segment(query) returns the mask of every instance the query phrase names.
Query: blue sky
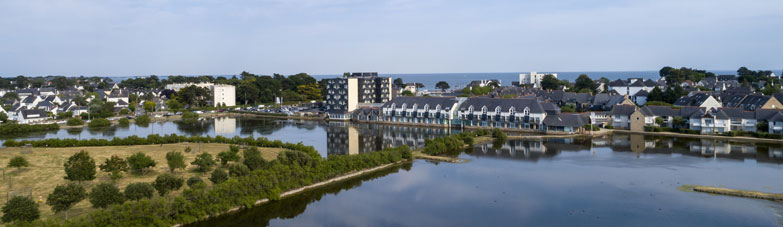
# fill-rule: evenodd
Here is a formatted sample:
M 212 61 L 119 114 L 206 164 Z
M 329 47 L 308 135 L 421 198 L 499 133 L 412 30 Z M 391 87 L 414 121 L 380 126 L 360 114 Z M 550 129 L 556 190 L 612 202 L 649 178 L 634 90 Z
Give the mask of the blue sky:
M 742 66 L 780 71 L 783 65 L 783 0 L 736 1 L 714 0 L 660 0 L 638 1 L 612 0 L 519 1 L 403 0 L 374 1 L 364 0 L 202 0 L 180 1 L 156 0 L 143 1 L 91 0 L 78 1 L 0 0 L 0 76 L 81 75 L 91 76 L 236 74 L 244 70 L 259 73 L 284 73 L 337 74 L 348 71 L 377 71 L 383 73 L 494 72 L 542 71 L 605 71 L 656 70 L 665 65 L 732 70 Z

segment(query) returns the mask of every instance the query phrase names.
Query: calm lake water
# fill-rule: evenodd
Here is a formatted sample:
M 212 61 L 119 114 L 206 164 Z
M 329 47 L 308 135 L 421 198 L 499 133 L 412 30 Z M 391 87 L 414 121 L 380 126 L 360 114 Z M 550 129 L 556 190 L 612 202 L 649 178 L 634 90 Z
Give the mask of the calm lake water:
M 719 140 L 704 140 L 617 134 L 591 140 L 579 139 L 512 140 L 505 143 L 476 145 L 459 156 L 470 162 L 461 164 L 431 162 L 422 160 L 321 188 L 240 212 L 197 223 L 192 226 L 533 226 L 777 226 L 783 224 L 783 204 L 774 202 L 682 191 L 677 188 L 685 183 L 783 193 L 783 146 L 758 143 L 736 143 Z M 401 145 L 422 146 L 424 139 L 450 133 L 442 129 L 355 124 L 328 124 L 323 122 L 223 118 L 206 120 L 197 125 L 183 125 L 173 122 L 156 123 L 151 127 L 110 128 L 99 130 L 68 130 L 24 136 L 28 138 L 106 138 L 155 133 L 173 133 L 194 135 L 261 136 L 315 146 L 323 155 L 369 152 L 384 147 Z

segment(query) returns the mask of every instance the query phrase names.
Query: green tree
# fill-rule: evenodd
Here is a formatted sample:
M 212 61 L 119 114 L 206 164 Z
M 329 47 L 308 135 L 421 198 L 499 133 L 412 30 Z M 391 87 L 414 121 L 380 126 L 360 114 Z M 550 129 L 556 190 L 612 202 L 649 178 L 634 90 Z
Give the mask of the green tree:
M 655 123 L 658 127 L 659 126 L 663 125 L 664 121 L 664 119 L 660 117 L 656 117 L 655 119 Z
M 249 148 L 244 150 L 243 155 L 244 160 L 243 162 L 250 170 L 254 170 L 259 169 L 266 165 L 266 161 L 263 158 L 261 154 L 256 147 L 251 147 Z
M 204 183 L 202 179 L 201 178 L 197 176 L 193 176 L 187 180 L 187 185 L 192 188 L 193 187 L 197 184 Z
M 47 199 L 46 204 L 51 206 L 52 210 L 57 213 L 61 212 L 66 211 L 66 220 L 67 218 L 67 211 L 75 204 L 81 201 L 86 198 L 87 194 L 85 189 L 80 185 L 71 182 L 63 185 L 59 185 L 55 187 L 54 191 L 48 195 Z
M 241 163 L 232 163 L 227 166 L 227 167 L 229 171 L 229 175 L 235 177 L 248 175 L 250 173 L 250 169 L 245 165 Z
M 217 156 L 223 166 L 225 166 L 228 162 L 232 162 L 239 161 L 240 158 L 237 152 L 229 151 L 225 151 L 218 153 L 218 155 Z
M 185 159 L 184 155 L 180 152 L 176 151 L 171 151 L 166 154 L 166 158 L 169 168 L 172 173 L 177 169 L 184 169 L 186 168 L 186 164 L 184 160 Z
M 397 78 L 393 80 L 393 86 L 397 87 L 398 88 L 404 88 L 405 86 L 405 84 L 401 78 Z
M 105 208 L 113 204 L 122 204 L 126 198 L 114 184 L 104 182 L 97 185 L 92 189 L 89 195 L 89 200 L 94 208 Z
M 297 88 L 297 92 L 300 94 L 305 95 L 308 100 L 321 100 L 321 89 L 319 85 L 317 84 L 307 84 L 305 85 L 299 85 Z
M 4 112 L 0 112 L 0 122 L 3 122 L 4 123 L 8 121 L 8 115 Z
M 65 179 L 73 181 L 89 181 L 95 179 L 96 172 L 96 168 L 94 160 L 90 157 L 88 153 L 83 150 L 70 157 L 64 165 L 65 170 L 66 174 Z
M 550 74 L 548 74 L 544 76 L 540 83 L 541 83 L 541 85 L 542 89 L 547 90 L 557 90 L 559 86 L 559 81 L 557 78 Z
M 111 179 L 118 179 L 122 177 L 122 172 L 128 171 L 128 165 L 126 160 L 116 155 L 112 155 L 110 158 L 106 159 L 104 163 L 99 166 L 101 171 L 109 173 Z
M 177 177 L 173 175 L 168 173 L 163 173 L 165 174 L 158 175 L 152 185 L 158 192 L 160 196 L 164 196 L 170 192 L 178 190 L 184 184 L 184 179 L 180 177 Z
M 149 101 L 145 101 L 143 105 L 144 110 L 149 113 L 150 112 L 154 112 L 157 104 L 155 102 Z
M 659 101 L 663 102 L 665 100 L 664 96 L 665 96 L 663 92 L 659 87 L 656 87 L 652 89 L 652 90 L 648 95 L 647 100 L 648 102 L 655 101 Z
M 13 196 L 2 208 L 3 215 L 1 219 L 3 223 L 9 223 L 17 221 L 23 221 L 28 222 L 33 221 L 39 218 L 40 214 L 39 215 L 38 204 L 30 198 L 21 196 Z
M 757 123 L 757 132 L 763 132 L 765 133 L 769 131 L 769 125 L 768 121 L 763 120 L 758 122 Z
M 412 91 L 407 90 L 403 90 L 400 94 L 400 95 L 405 96 L 414 96 L 416 95 L 411 92 Z
M 208 172 L 216 163 L 211 154 L 205 152 L 198 155 L 197 155 L 195 159 L 191 164 L 195 165 L 199 167 L 198 170 L 201 172 Z
M 132 183 L 127 186 L 124 191 L 125 198 L 128 200 L 139 200 L 145 198 L 152 198 L 154 194 L 155 190 L 152 184 L 144 182 L 138 182 L 136 183 Z
M 155 161 L 149 156 L 141 152 L 139 152 L 134 154 L 127 158 L 127 161 L 131 169 L 138 173 L 140 173 L 144 170 L 148 168 L 155 167 L 156 165 Z
M 673 118 L 672 123 L 675 128 L 687 128 L 687 124 L 685 119 L 679 116 L 677 116 Z
M 169 100 L 165 102 L 165 103 L 168 108 L 168 109 L 175 110 L 182 109 L 183 107 L 183 105 L 178 101 L 174 98 L 173 98 Z
M 228 178 L 228 173 L 224 170 L 220 168 L 218 168 L 213 171 L 209 179 L 214 184 L 218 184 L 223 182 L 227 180 Z
M 594 82 L 589 76 L 585 74 L 580 74 L 576 80 L 575 79 L 574 89 L 578 91 L 585 89 L 592 91 L 594 91 L 596 87 Z
M 7 167 L 12 168 L 17 168 L 17 170 L 21 169 L 23 167 L 28 167 L 29 165 L 29 163 L 24 157 L 20 156 L 14 156 L 9 162 L 7 166 Z
M 443 93 L 444 92 L 451 87 L 450 86 L 446 81 L 440 81 L 436 83 L 435 87 L 441 89 Z
M 88 123 L 88 127 L 93 128 L 102 127 L 106 127 L 111 125 L 111 123 L 108 119 L 102 118 L 94 118 Z

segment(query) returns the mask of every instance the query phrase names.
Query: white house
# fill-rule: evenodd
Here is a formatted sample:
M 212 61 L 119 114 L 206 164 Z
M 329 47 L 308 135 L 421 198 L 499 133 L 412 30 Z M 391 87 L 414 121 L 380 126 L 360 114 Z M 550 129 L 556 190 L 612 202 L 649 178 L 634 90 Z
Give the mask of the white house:
M 519 74 L 519 80 L 520 85 L 530 85 L 534 88 L 540 88 L 541 86 L 540 82 L 544 77 L 546 75 L 551 75 L 557 78 L 557 74 L 555 73 L 549 73 L 545 74 L 534 72 L 530 72 L 530 74 Z
M 47 120 L 51 118 L 47 115 L 47 112 L 41 109 L 27 109 L 25 110 L 21 110 L 18 115 L 16 119 L 19 123 L 24 124 L 29 124 L 42 122 Z

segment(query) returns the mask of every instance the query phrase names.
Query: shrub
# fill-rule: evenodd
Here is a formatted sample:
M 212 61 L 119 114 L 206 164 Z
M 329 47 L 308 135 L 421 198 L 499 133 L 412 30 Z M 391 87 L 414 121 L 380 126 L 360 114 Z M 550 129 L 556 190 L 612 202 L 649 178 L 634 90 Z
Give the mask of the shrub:
M 190 153 L 192 151 L 191 146 L 190 148 L 189 146 L 185 148 L 184 151 L 186 153 Z
M 142 116 L 138 116 L 135 120 L 135 123 L 138 125 L 144 126 L 148 125 L 151 121 L 150 117 L 147 115 L 140 115 Z
M 118 188 L 112 184 L 103 182 L 97 185 L 92 189 L 89 195 L 89 200 L 94 208 L 105 208 L 113 204 L 122 204 L 125 198 Z
M 66 125 L 71 126 L 75 126 L 84 125 L 84 121 L 82 119 L 76 118 L 71 118 L 67 120 Z
M 200 177 L 196 176 L 193 176 L 187 180 L 187 185 L 190 187 L 194 187 L 194 185 L 199 183 L 203 183 L 203 181 Z
M 184 112 L 182 115 L 182 120 L 185 121 L 194 121 L 198 120 L 199 115 L 193 112 Z
M 55 124 L 42 124 L 38 125 L 22 124 L 14 123 L 16 122 L 12 121 L 11 122 L 0 124 L 0 135 L 14 135 L 32 132 L 42 131 L 55 130 L 59 129 L 59 125 Z
M 152 184 L 144 182 L 138 182 L 136 183 L 132 183 L 127 186 L 124 191 L 125 196 L 127 200 L 139 200 L 145 198 L 152 198 L 154 194 L 155 190 Z
M 104 118 L 95 118 L 88 123 L 88 127 L 94 128 L 97 127 L 106 127 L 111 125 L 111 122 L 108 120 Z
M 249 148 L 244 150 L 243 154 L 244 158 L 243 162 L 250 170 L 254 170 L 259 169 L 264 166 L 266 165 L 266 159 L 265 161 L 256 147 L 251 147 Z
M 38 204 L 30 198 L 21 196 L 13 196 L 2 208 L 3 215 L 2 218 L 2 222 L 7 223 L 18 221 L 25 221 L 29 222 L 39 218 L 40 214 L 39 215 Z
M 184 160 L 184 156 L 181 152 L 175 151 L 171 151 L 166 154 L 166 158 L 169 168 L 172 173 L 177 169 L 184 169 L 186 168 L 186 164 Z
M 459 139 L 457 135 L 448 136 L 440 137 L 433 139 L 427 139 L 424 146 L 423 153 L 431 155 L 437 155 L 446 153 L 457 152 L 461 151 L 464 145 L 463 140 Z
M 184 179 L 180 177 L 177 177 L 169 173 L 163 173 L 165 174 L 158 175 L 152 185 L 158 191 L 159 195 L 164 196 L 170 192 L 178 190 L 184 184 Z
M 223 182 L 227 180 L 228 179 L 228 175 L 224 169 L 218 168 L 213 171 L 209 179 L 214 184 L 218 184 Z
M 11 168 L 15 168 L 20 169 L 23 167 L 28 167 L 29 165 L 29 163 L 24 157 L 20 156 L 14 156 L 9 162 L 7 166 L 7 167 Z
M 127 158 L 127 161 L 131 169 L 138 173 L 142 172 L 143 170 L 151 167 L 155 167 L 156 165 L 155 161 L 149 156 L 141 152 L 139 152 Z
M 131 112 L 127 109 L 124 108 L 120 110 L 119 113 L 119 114 L 124 115 L 126 115 L 130 113 Z
M 492 137 L 501 140 L 506 140 L 507 138 L 506 134 L 501 130 L 497 128 L 495 128 L 492 133 Z
M 225 166 L 227 163 L 231 161 L 232 162 L 238 161 L 240 157 L 239 156 L 237 152 L 229 151 L 225 151 L 218 153 L 218 155 L 217 156 L 223 166 Z
M 124 127 L 128 127 L 130 123 L 128 119 L 126 118 L 120 118 L 118 121 L 119 126 Z
M 245 165 L 241 163 L 231 163 L 233 164 L 229 164 L 227 167 L 229 171 L 229 175 L 233 177 L 242 176 L 248 175 L 250 173 L 250 169 Z
M 201 172 L 208 172 L 216 163 L 211 154 L 205 152 L 200 154 L 199 154 L 196 158 L 191 164 L 195 165 L 199 167 L 198 170 Z
M 100 170 L 104 172 L 110 173 L 111 179 L 118 179 L 122 177 L 122 172 L 128 171 L 128 164 L 126 160 L 116 155 L 112 155 L 109 159 L 106 159 L 104 163 L 99 166 Z

